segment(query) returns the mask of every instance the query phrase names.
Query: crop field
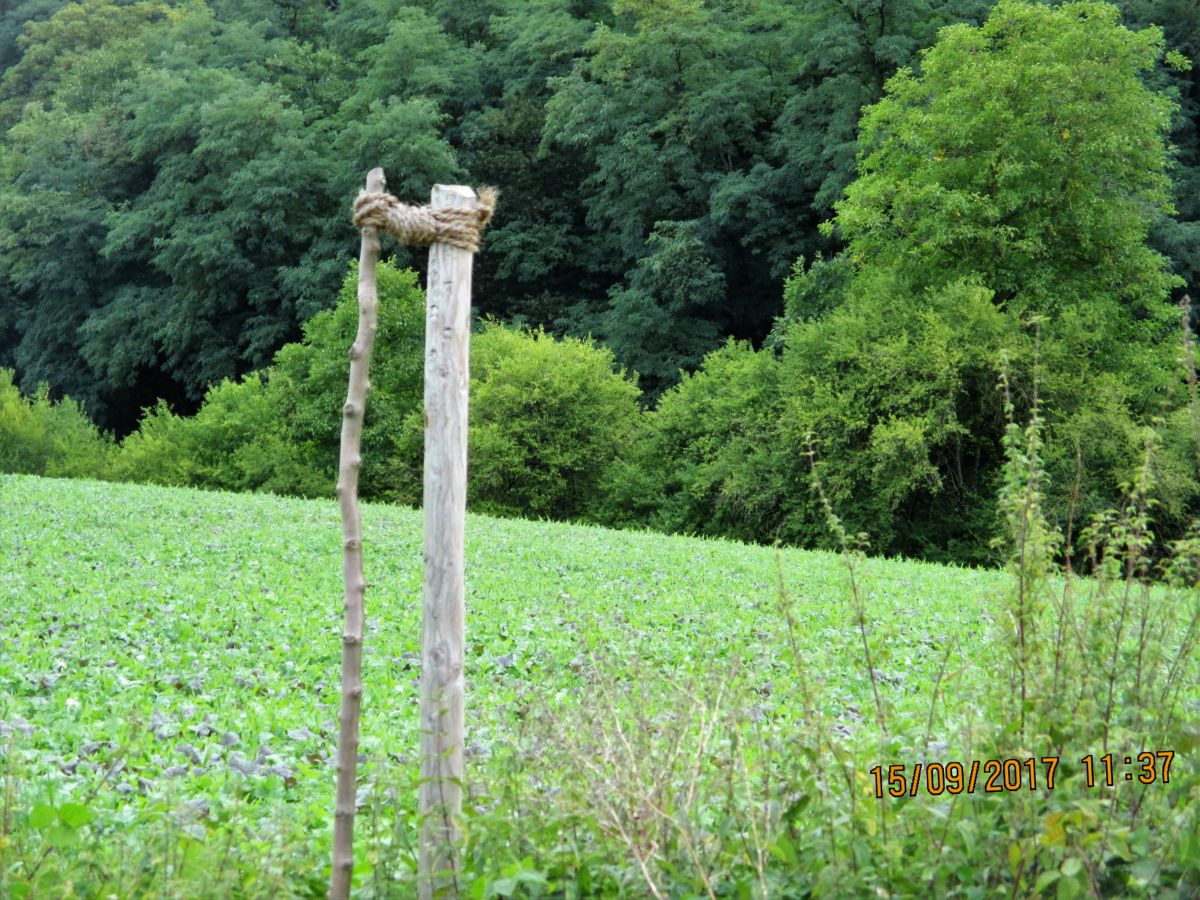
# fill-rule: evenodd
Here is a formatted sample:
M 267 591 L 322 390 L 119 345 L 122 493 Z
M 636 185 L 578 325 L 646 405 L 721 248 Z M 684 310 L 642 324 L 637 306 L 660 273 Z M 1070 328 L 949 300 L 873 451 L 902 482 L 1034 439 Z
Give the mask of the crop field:
M 335 503 L 13 476 L 0 479 L 0 771 L 3 783 L 0 896 L 321 896 L 327 878 L 342 615 L 340 524 Z M 965 759 L 982 713 L 970 698 L 986 695 L 995 657 L 987 655 L 988 604 L 1008 583 L 1005 574 L 862 558 L 855 572 L 866 628 L 856 622 L 845 561 L 838 555 L 559 524 L 471 517 L 467 529 L 467 753 L 471 896 L 647 896 L 647 877 L 636 834 L 621 837 L 619 799 L 634 777 L 691 770 L 694 783 L 725 782 L 751 797 L 753 772 L 740 781 L 713 762 L 738 744 L 777 748 L 817 722 L 858 760 L 846 828 L 877 838 L 870 766 L 925 758 Z M 420 625 L 421 513 L 407 508 L 368 504 L 364 509 L 367 615 L 357 887 L 363 896 L 406 896 L 413 863 Z M 760 854 L 777 863 L 803 849 L 775 841 Z M 925 797 L 911 805 L 944 810 L 951 797 Z M 1175 784 L 1195 769 L 1180 747 Z M 770 892 L 762 867 L 744 882 Z M 954 834 L 988 827 L 975 815 Z M 751 805 L 778 820 L 776 805 Z M 862 662 L 866 643 L 875 678 Z M 893 758 L 869 759 L 881 747 Z

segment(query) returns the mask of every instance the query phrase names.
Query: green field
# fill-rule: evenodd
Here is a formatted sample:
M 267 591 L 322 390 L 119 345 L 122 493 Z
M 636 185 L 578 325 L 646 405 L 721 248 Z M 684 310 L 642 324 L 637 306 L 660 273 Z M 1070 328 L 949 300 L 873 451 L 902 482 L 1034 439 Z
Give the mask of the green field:
M 870 766 L 923 759 L 968 759 L 994 737 L 981 700 L 1000 687 L 987 612 L 1009 584 L 1005 574 L 866 558 L 856 571 L 876 678 L 869 679 L 842 556 L 569 525 L 471 516 L 467 524 L 468 884 L 472 896 L 649 896 L 636 846 L 619 835 L 622 797 L 642 798 L 670 781 L 680 859 L 669 859 L 666 839 L 648 842 L 653 876 L 676 896 L 854 896 L 871 884 L 961 885 L 973 876 L 952 866 L 976 865 L 978 885 L 1003 883 L 1010 859 L 940 860 L 932 846 L 991 846 L 995 821 L 1039 796 L 922 797 L 888 812 L 871 791 Z M 0 480 L 0 750 L 4 776 L 1 896 L 321 896 L 328 866 L 342 615 L 340 524 L 335 502 L 7 476 Z M 359 891 L 365 896 L 408 896 L 414 824 L 422 514 L 406 508 L 367 505 L 364 510 L 367 607 L 359 840 Z M 1179 747 L 1171 784 L 1143 787 L 1149 837 L 1196 820 L 1195 748 Z M 1086 875 L 1086 843 L 1047 841 L 1046 809 L 1037 807 L 1011 839 L 1043 871 L 1059 871 L 1046 890 Z M 1065 788 L 1040 796 L 1055 808 L 1105 810 L 1106 793 Z M 811 748 L 858 787 L 838 800 L 842 778 L 803 775 Z M 1133 884 L 1151 883 L 1134 828 L 1124 837 Z M 1196 874 L 1196 839 L 1165 850 Z M 878 727 L 872 680 L 887 716 L 887 736 Z M 1179 701 L 1197 720 L 1193 680 Z M 744 866 L 719 848 L 747 844 Z M 1013 896 L 1034 895 L 1033 879 Z

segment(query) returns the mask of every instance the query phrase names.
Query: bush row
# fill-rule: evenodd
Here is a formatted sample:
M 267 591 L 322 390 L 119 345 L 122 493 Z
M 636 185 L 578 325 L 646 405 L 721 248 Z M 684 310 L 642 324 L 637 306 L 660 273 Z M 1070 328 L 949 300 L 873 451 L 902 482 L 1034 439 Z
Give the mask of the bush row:
M 830 498 L 852 532 L 867 532 L 876 550 L 976 564 L 992 561 L 991 540 L 1004 529 L 997 502 L 1003 455 L 997 361 L 1009 356 L 1018 406 L 1036 368 L 1039 351 L 1027 328 L 997 309 L 988 290 L 964 281 L 930 294 L 901 330 L 885 302 L 869 299 L 838 302 L 831 312 L 813 317 L 811 294 L 838 295 L 840 274 L 820 265 L 792 277 L 774 341 L 761 349 L 731 339 L 646 410 L 632 375 L 617 369 L 611 352 L 591 342 L 485 323 L 472 338 L 468 502 L 474 511 L 811 546 L 829 544 L 828 529 L 810 491 L 812 448 Z M 271 492 L 310 497 L 333 496 L 350 344 L 357 325 L 356 272 L 350 271 L 337 304 L 306 323 L 302 341 L 283 346 L 269 369 L 211 387 L 196 415 L 181 417 L 162 402 L 146 411 L 137 430 L 118 443 L 98 432 L 75 402 L 19 396 L 8 371 L 0 377 L 0 466 L 5 471 Z M 379 266 L 380 316 L 365 427 L 360 492 L 367 499 L 419 505 L 422 493 L 424 300 L 414 272 Z M 1139 387 L 1093 372 L 1089 391 L 1057 389 L 1047 431 L 1047 515 L 1065 531 L 1116 500 L 1123 480 L 1140 464 L 1146 433 L 1131 396 Z M 1197 504 L 1196 443 L 1187 406 L 1177 404 L 1156 423 L 1154 504 L 1162 535 L 1172 537 Z M 1050 359 L 1042 374 L 1048 395 L 1069 365 Z M 1040 343 L 1047 356 L 1062 344 L 1051 332 Z
M 356 272 L 350 271 L 336 306 L 305 323 L 303 340 L 280 348 L 270 368 L 210 387 L 194 416 L 179 416 L 163 401 L 145 411 L 137 430 L 118 442 L 97 430 L 80 406 L 69 399 L 53 403 L 45 386 L 34 397 L 21 397 L 10 370 L 0 370 L 0 471 L 80 477 L 317 497 L 332 496 L 337 475 L 342 406 L 346 395 L 347 353 L 357 325 Z M 595 520 L 610 467 L 628 448 L 641 418 L 636 382 L 615 369 L 612 353 L 588 341 L 508 328 L 488 322 L 472 337 L 469 500 L 473 509 L 494 514 Z M 418 504 L 422 494 L 424 297 L 414 273 L 384 263 L 378 267 L 379 319 L 364 433 L 360 494 L 367 499 Z

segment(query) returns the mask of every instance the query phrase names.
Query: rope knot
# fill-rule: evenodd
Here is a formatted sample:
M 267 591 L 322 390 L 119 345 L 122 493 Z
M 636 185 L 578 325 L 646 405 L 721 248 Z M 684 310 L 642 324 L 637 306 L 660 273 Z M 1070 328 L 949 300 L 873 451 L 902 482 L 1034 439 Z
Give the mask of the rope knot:
M 429 206 L 412 206 L 402 203 L 392 194 L 360 191 L 353 208 L 353 220 L 356 228 L 373 227 L 380 228 L 401 243 L 416 246 L 427 246 L 435 242 L 447 243 L 471 252 L 478 252 L 481 233 L 491 218 L 497 195 L 493 188 L 481 188 L 474 204 L 469 208 L 433 208 Z

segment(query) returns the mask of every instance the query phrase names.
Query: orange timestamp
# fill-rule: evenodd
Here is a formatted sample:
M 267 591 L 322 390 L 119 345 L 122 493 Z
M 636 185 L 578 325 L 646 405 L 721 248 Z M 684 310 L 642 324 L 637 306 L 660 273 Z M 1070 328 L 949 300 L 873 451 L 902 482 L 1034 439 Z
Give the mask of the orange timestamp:
M 910 777 L 904 764 L 886 766 L 876 766 L 868 771 L 874 778 L 876 798 L 885 797 L 885 776 L 887 794 L 895 798 L 914 797 L 923 789 L 931 795 L 1011 792 L 1021 790 L 1054 789 L 1060 756 L 977 760 L 970 762 L 914 763 Z M 1121 756 L 1109 753 L 1098 757 L 1090 754 L 1081 758 L 1087 786 L 1113 785 L 1121 780 L 1150 784 L 1159 781 L 1167 784 L 1174 751 L 1144 751 L 1135 755 Z

